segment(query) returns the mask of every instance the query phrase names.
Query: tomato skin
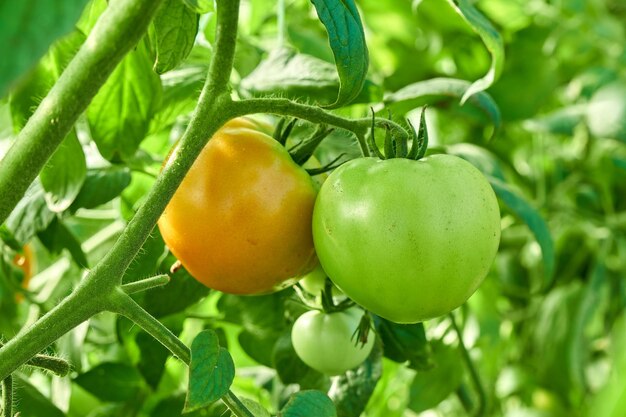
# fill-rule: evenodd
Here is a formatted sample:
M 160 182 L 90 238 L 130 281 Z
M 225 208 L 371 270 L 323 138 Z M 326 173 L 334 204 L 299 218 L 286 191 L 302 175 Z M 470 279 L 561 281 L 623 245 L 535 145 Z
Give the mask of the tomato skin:
M 284 147 L 262 131 L 262 127 L 250 119 L 240 118 L 231 121 L 217 131 L 198 157 L 165 210 L 158 223 L 165 242 L 191 275 L 210 288 L 233 294 L 263 294 L 286 287 L 314 267 L 316 260 L 312 239 L 311 218 L 317 189 L 306 171 L 293 162 Z M 175 153 L 167 163 L 175 161 Z
M 344 293 L 366 309 L 391 321 L 399 323 L 414 323 L 446 314 L 464 303 L 478 287 L 488 272 L 498 249 L 500 234 L 500 215 L 496 197 L 485 177 L 469 163 L 457 157 L 448 155 L 433 155 L 418 161 L 403 159 L 380 160 L 372 158 L 360 158 L 342 165 L 329 176 L 318 194 L 313 219 L 314 242 L 320 262 L 330 278 Z
M 314 310 L 306 312 L 297 319 L 293 326 L 291 336 L 293 345 L 298 357 L 310 367 L 327 375 L 339 375 L 361 364 L 371 353 L 376 335 L 369 331 L 367 343 L 355 345 L 356 335 L 353 337 L 363 315 L 363 311 L 355 306 L 341 312 L 327 313 Z

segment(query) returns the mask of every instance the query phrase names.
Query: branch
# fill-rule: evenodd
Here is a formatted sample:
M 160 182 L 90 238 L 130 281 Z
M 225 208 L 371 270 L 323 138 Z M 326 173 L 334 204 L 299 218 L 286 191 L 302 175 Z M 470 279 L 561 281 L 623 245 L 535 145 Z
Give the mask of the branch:
M 58 80 L 19 134 L 0 165 L 0 225 L 4 222 L 53 153 L 71 129 L 79 116 L 83 112 L 117 65 L 131 48 L 140 40 L 163 0 L 129 0 L 111 2 L 100 18 L 87 39 Z
M 348 119 L 324 110 L 320 107 L 299 103 L 288 99 L 280 98 L 256 98 L 237 101 L 232 103 L 235 112 L 237 116 L 241 116 L 249 114 L 262 113 L 274 114 L 284 116 L 290 116 L 316 123 L 331 125 L 346 130 L 355 134 L 359 140 L 364 155 L 367 155 L 367 147 L 362 143 L 362 139 L 371 127 L 372 123 L 372 118 Z M 390 120 L 381 118 L 376 118 L 374 123 L 376 127 L 395 130 L 402 140 L 409 139 L 409 133 L 400 125 Z

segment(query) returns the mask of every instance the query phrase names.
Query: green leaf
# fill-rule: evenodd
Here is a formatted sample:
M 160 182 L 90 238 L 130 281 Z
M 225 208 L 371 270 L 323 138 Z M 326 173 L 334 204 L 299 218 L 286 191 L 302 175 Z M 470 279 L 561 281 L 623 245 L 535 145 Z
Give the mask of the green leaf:
M 283 48 L 270 51 L 268 57 L 264 60 L 247 76 L 241 81 L 240 86 L 248 95 L 259 97 L 276 95 L 300 101 L 312 101 L 323 105 L 331 103 L 336 97 L 340 82 L 335 68 L 332 64 L 310 55 L 298 53 L 292 49 Z M 369 80 L 365 80 L 364 87 L 359 95 L 354 98 L 354 103 L 379 101 L 382 97 L 381 89 Z
M 5 222 L 6 227 L 11 233 L 16 241 L 22 246 L 27 242 L 38 232 L 45 230 L 56 217 L 55 213 L 48 208 L 44 195 L 44 191 L 38 179 L 28 189 L 24 198 L 22 198 Z
M 528 226 L 541 248 L 543 260 L 543 277 L 544 275 L 543 289 L 549 288 L 552 284 L 555 266 L 555 256 L 554 243 L 548 225 L 536 209 L 529 204 L 524 198 L 512 190 L 509 185 L 498 179 L 492 177 L 488 177 L 490 183 L 499 199 L 516 215 Z
M 201 14 L 208 13 L 214 11 L 214 0 L 183 0 L 184 4 L 191 10 L 196 13 Z
M 169 350 L 159 343 L 150 334 L 143 332 L 139 332 L 136 337 L 136 342 L 141 354 L 137 367 L 148 384 L 155 390 L 157 389 L 165 368 L 166 361 L 170 356 Z
M 49 208 L 55 212 L 61 212 L 69 208 L 79 193 L 86 176 L 87 169 L 84 152 L 75 132 L 73 130 L 62 142 L 52 155 L 40 173 L 40 177 L 42 185 L 46 192 L 45 197 Z
M 273 417 L 262 405 L 257 402 L 247 398 L 242 397 L 240 400 L 244 405 L 251 413 L 255 417 Z M 231 417 L 236 417 L 235 414 L 231 414 Z M 224 416 L 219 416 L 222 417 Z
M 278 417 L 337 417 L 337 413 L 334 405 L 331 399 L 323 392 L 311 390 L 306 390 L 298 392 L 292 396 L 282 410 L 278 413 Z
M 280 337 L 280 333 L 272 329 L 251 331 L 244 329 L 238 336 L 238 341 L 243 351 L 251 358 L 257 362 L 268 367 L 273 367 L 273 357 L 274 347 Z
M 427 368 L 431 365 L 430 356 L 430 350 L 426 336 L 423 323 L 412 324 L 408 325 L 398 324 L 377 317 L 376 324 L 378 334 L 381 338 L 384 349 L 384 356 L 396 362 L 400 363 L 409 362 L 409 367 L 415 369 L 423 369 Z
M 159 318 L 184 311 L 188 307 L 194 304 L 207 295 L 210 290 L 205 286 L 196 280 L 183 268 L 178 269 L 174 274 L 170 274 L 170 267 L 176 262 L 176 258 L 170 254 L 160 263 L 157 273 L 166 273 L 170 275 L 171 281 L 165 286 L 151 289 L 151 290 L 137 295 L 141 300 L 140 304 L 152 315 Z M 159 250 L 155 246 L 153 250 Z
M 15 88 L 9 97 L 13 127 L 15 132 L 19 132 L 24 126 L 42 100 L 47 94 L 59 77 L 66 66 L 85 40 L 85 36 L 80 31 L 75 31 L 70 34 L 60 39 L 52 45 L 50 50 L 29 73 Z
M 252 332 L 263 332 L 272 329 L 279 332 L 287 327 L 284 318 L 284 300 L 288 295 L 289 291 L 282 291 L 277 293 L 252 297 L 223 294 L 218 303 L 218 309 L 224 313 L 224 320 L 236 324 L 240 324 L 246 329 Z
M 0 62 L 0 97 L 4 96 L 6 92 L 18 78 L 33 66 L 44 54 L 55 40 L 72 31 L 81 14 L 87 0 L 23 0 L 19 1 L 6 1 L 0 2 L 0 16 L 2 16 L 0 27 L 0 51 L 2 51 L 2 58 Z
M 427 410 L 436 406 L 458 388 L 462 381 L 464 368 L 458 349 L 444 344 L 439 341 L 432 342 L 434 365 L 432 368 L 426 371 L 418 371 L 410 387 L 408 408 L 418 413 Z
M 115 363 L 107 362 L 96 366 L 87 372 L 76 377 L 74 381 L 83 388 L 101 400 L 111 402 L 120 402 L 134 399 L 144 386 L 143 378 L 137 369 L 131 366 L 120 363 Z
M 175 68 L 189 55 L 193 46 L 198 29 L 199 16 L 179 0 L 167 0 L 164 5 L 160 8 L 151 25 L 150 30 L 151 39 L 156 54 L 156 58 L 154 66 L 155 71 L 160 74 Z
M 499 77 L 503 69 L 505 56 L 503 40 L 500 35 L 490 22 L 473 6 L 471 0 L 447 0 L 459 15 L 461 15 L 472 28 L 482 39 L 491 55 L 492 59 L 490 69 L 484 77 L 474 82 L 465 92 L 461 100 L 463 104 L 469 97 L 490 87 Z
M 22 417 L 63 417 L 66 415 L 59 409 L 34 386 L 25 379 L 15 374 L 14 375 L 14 405 L 15 403 L 14 412 L 19 412 Z
M 161 400 L 152 410 L 149 417 L 225 417 L 229 415 L 226 406 L 221 402 L 215 403 L 210 406 L 194 412 L 183 414 L 183 410 L 185 398 L 184 394 L 178 394 Z
M 353 370 L 350 370 L 335 380 L 329 394 L 337 408 L 337 417 L 345 417 L 360 416 L 364 410 L 374 391 L 382 375 L 382 345 L 377 341 L 372 351 L 366 361 Z
M 451 97 L 460 99 L 471 86 L 468 81 L 450 78 L 434 78 L 424 81 L 418 82 L 408 85 L 393 93 L 385 95 L 384 99 L 385 107 L 398 112 L 405 113 L 413 109 L 429 104 L 433 104 Z M 497 104 L 488 93 L 480 91 L 467 98 L 467 103 L 462 103 L 462 108 L 468 104 L 481 110 L 491 121 L 497 130 L 501 125 L 501 115 Z
M 131 174 L 127 167 L 118 167 L 114 166 L 101 169 L 88 170 L 85 180 L 76 198 L 70 207 L 72 211 L 82 208 L 92 209 L 108 202 L 120 195 L 123 190 L 131 183 Z
M 40 240 L 49 251 L 54 254 L 60 253 L 63 249 L 67 249 L 75 262 L 78 265 L 85 268 L 89 266 L 85 254 L 82 249 L 81 244 L 76 237 L 59 218 L 55 217 L 48 227 L 37 234 Z
M 121 158 L 130 159 L 135 153 L 148 131 L 150 120 L 160 104 L 162 90 L 159 76 L 152 71 L 152 64 L 145 47 L 140 45 L 137 49 L 131 51 L 117 67 L 92 101 L 87 110 L 87 117 L 93 139 L 103 157 L 110 160 Z
M 330 44 L 334 57 L 340 81 L 340 87 L 336 101 L 327 108 L 337 108 L 350 103 L 358 96 L 363 87 L 368 69 L 369 59 L 363 27 L 354 0 L 311 0 L 316 9 L 319 18 L 327 30 Z
M 228 392 L 233 381 L 235 373 L 234 364 L 230 355 L 226 349 L 220 347 L 217 334 L 211 330 L 205 330 L 198 334 L 192 343 L 191 350 L 191 361 L 189 369 L 189 387 L 184 409 L 185 412 L 193 411 L 210 405 L 218 400 Z

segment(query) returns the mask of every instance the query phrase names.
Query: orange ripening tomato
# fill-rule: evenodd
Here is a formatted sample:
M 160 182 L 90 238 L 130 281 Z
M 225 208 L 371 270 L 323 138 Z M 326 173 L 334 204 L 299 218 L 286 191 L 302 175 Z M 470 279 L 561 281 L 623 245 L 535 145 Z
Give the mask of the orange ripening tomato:
M 192 276 L 210 288 L 233 294 L 260 294 L 272 292 L 288 286 L 315 267 L 316 261 L 311 228 L 313 207 L 317 190 L 312 180 L 305 170 L 293 162 L 285 148 L 265 133 L 266 128 L 251 119 L 239 118 L 231 121 L 218 130 L 202 151 L 166 208 L 158 223 L 159 228 L 168 247 Z M 174 163 L 177 151 L 176 147 L 165 164 Z

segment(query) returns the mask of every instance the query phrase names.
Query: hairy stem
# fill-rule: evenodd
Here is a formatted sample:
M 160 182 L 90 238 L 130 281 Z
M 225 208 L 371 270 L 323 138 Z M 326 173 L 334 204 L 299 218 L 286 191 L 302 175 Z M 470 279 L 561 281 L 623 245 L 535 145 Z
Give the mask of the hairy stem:
M 145 291 L 149 289 L 165 285 L 169 283 L 170 279 L 168 275 L 165 274 L 156 276 L 133 282 L 122 285 L 121 289 L 128 294 L 130 294 Z
M 84 280 L 74 291 L 59 304 L 30 327 L 22 329 L 20 333 L 5 344 L 0 350 L 0 379 L 4 379 L 20 366 L 28 361 L 60 337 L 91 317 L 107 307 L 103 304 L 102 293 L 95 285 L 87 285 Z
M 9 375 L 1 381 L 2 393 L 2 417 L 12 417 L 13 399 L 13 383 L 12 376 Z
M 161 343 L 174 355 L 188 365 L 191 363 L 191 353 L 189 348 L 174 334 L 158 320 L 151 315 L 140 306 L 128 295 L 121 291 L 117 291 L 111 294 L 111 310 L 128 318 Z M 236 417 L 254 417 L 241 401 L 230 390 L 222 399 L 229 409 L 233 412 Z
M 314 106 L 298 103 L 288 99 L 278 98 L 257 98 L 255 99 L 248 99 L 234 102 L 233 106 L 237 116 L 259 113 L 266 113 L 284 116 L 290 116 L 316 123 L 328 124 L 351 132 L 356 135 L 360 142 L 372 125 L 372 118 L 349 119 L 339 116 Z M 408 139 L 408 133 L 402 126 L 390 120 L 377 118 L 375 120 L 375 126 L 396 131 L 399 138 Z M 363 140 L 362 149 L 364 155 L 368 155 L 367 146 Z
M 53 153 L 71 129 L 79 116 L 83 112 L 117 65 L 131 48 L 140 40 L 163 0 L 128 0 L 112 2 L 100 18 L 84 44 L 19 134 L 0 165 L 0 225 L 4 222 Z

